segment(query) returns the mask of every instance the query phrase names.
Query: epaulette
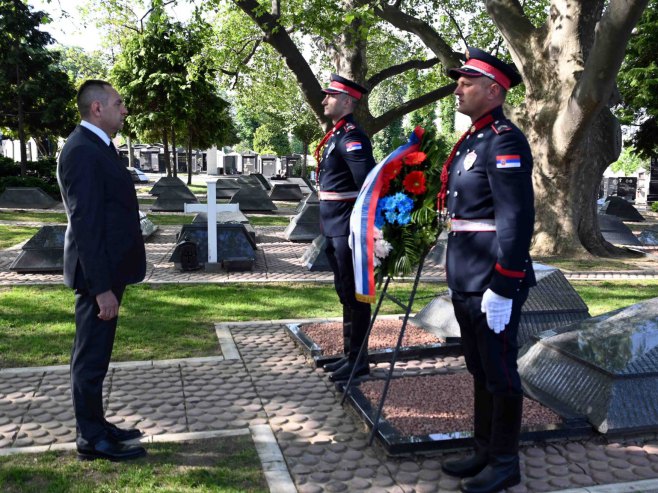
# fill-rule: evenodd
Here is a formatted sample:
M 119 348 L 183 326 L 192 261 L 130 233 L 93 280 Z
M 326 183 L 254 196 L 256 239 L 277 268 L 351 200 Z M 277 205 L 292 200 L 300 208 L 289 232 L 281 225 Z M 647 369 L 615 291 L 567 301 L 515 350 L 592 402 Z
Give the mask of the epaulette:
M 505 120 L 498 120 L 491 124 L 491 126 L 493 130 L 496 134 L 500 134 L 511 131 L 512 130 L 512 126 L 508 124 Z
M 353 123 L 349 123 L 349 122 L 345 124 L 344 128 L 346 133 L 357 128 Z

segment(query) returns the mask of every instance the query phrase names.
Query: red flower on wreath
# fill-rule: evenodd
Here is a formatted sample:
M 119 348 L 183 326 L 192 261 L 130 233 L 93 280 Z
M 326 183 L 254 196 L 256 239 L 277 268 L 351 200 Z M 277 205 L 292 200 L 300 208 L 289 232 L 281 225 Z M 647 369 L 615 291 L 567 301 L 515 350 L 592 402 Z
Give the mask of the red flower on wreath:
M 404 189 L 410 193 L 417 195 L 424 193 L 426 190 L 426 179 L 424 173 L 421 171 L 414 171 L 407 175 L 403 182 Z
M 412 152 L 406 155 L 403 159 L 405 164 L 410 166 L 414 166 L 420 164 L 425 161 L 427 157 L 425 153 L 420 151 Z
M 402 162 L 399 160 L 395 160 L 388 163 L 385 167 L 383 172 L 385 180 L 389 181 L 397 177 L 400 173 L 402 169 Z

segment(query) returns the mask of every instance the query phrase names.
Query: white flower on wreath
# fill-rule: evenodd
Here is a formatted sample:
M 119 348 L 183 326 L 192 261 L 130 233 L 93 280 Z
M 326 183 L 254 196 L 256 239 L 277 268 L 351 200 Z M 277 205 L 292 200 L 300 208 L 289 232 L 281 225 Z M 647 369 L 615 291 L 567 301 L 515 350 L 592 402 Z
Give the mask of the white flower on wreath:
M 374 227 L 373 235 L 374 239 L 374 260 L 373 258 L 374 267 L 377 267 L 381 265 L 381 260 L 387 257 L 392 250 L 392 245 L 388 241 L 384 239 L 382 231 L 378 228 Z

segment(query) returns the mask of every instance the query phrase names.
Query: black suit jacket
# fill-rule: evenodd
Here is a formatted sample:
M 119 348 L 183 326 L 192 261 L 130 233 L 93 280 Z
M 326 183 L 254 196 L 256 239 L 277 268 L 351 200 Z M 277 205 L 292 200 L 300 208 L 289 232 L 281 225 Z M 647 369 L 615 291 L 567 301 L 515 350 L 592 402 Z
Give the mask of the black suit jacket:
M 146 270 L 145 249 L 140 227 L 139 211 L 135 188 L 129 173 L 121 163 L 115 151 L 104 143 L 96 134 L 81 126 L 77 126 L 67 139 L 58 161 L 57 176 L 68 218 L 64 249 L 64 282 L 68 287 L 86 290 L 93 296 L 113 288 L 139 282 L 144 279 Z

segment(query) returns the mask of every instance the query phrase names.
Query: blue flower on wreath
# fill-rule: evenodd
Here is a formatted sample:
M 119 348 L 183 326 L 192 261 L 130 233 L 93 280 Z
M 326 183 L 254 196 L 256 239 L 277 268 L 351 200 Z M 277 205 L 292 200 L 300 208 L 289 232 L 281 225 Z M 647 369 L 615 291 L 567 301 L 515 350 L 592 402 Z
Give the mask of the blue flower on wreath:
M 379 201 L 376 212 L 375 222 L 375 226 L 381 229 L 386 221 L 391 224 L 406 225 L 412 220 L 410 214 L 413 209 L 413 199 L 403 193 L 399 192 L 393 195 L 385 197 Z

